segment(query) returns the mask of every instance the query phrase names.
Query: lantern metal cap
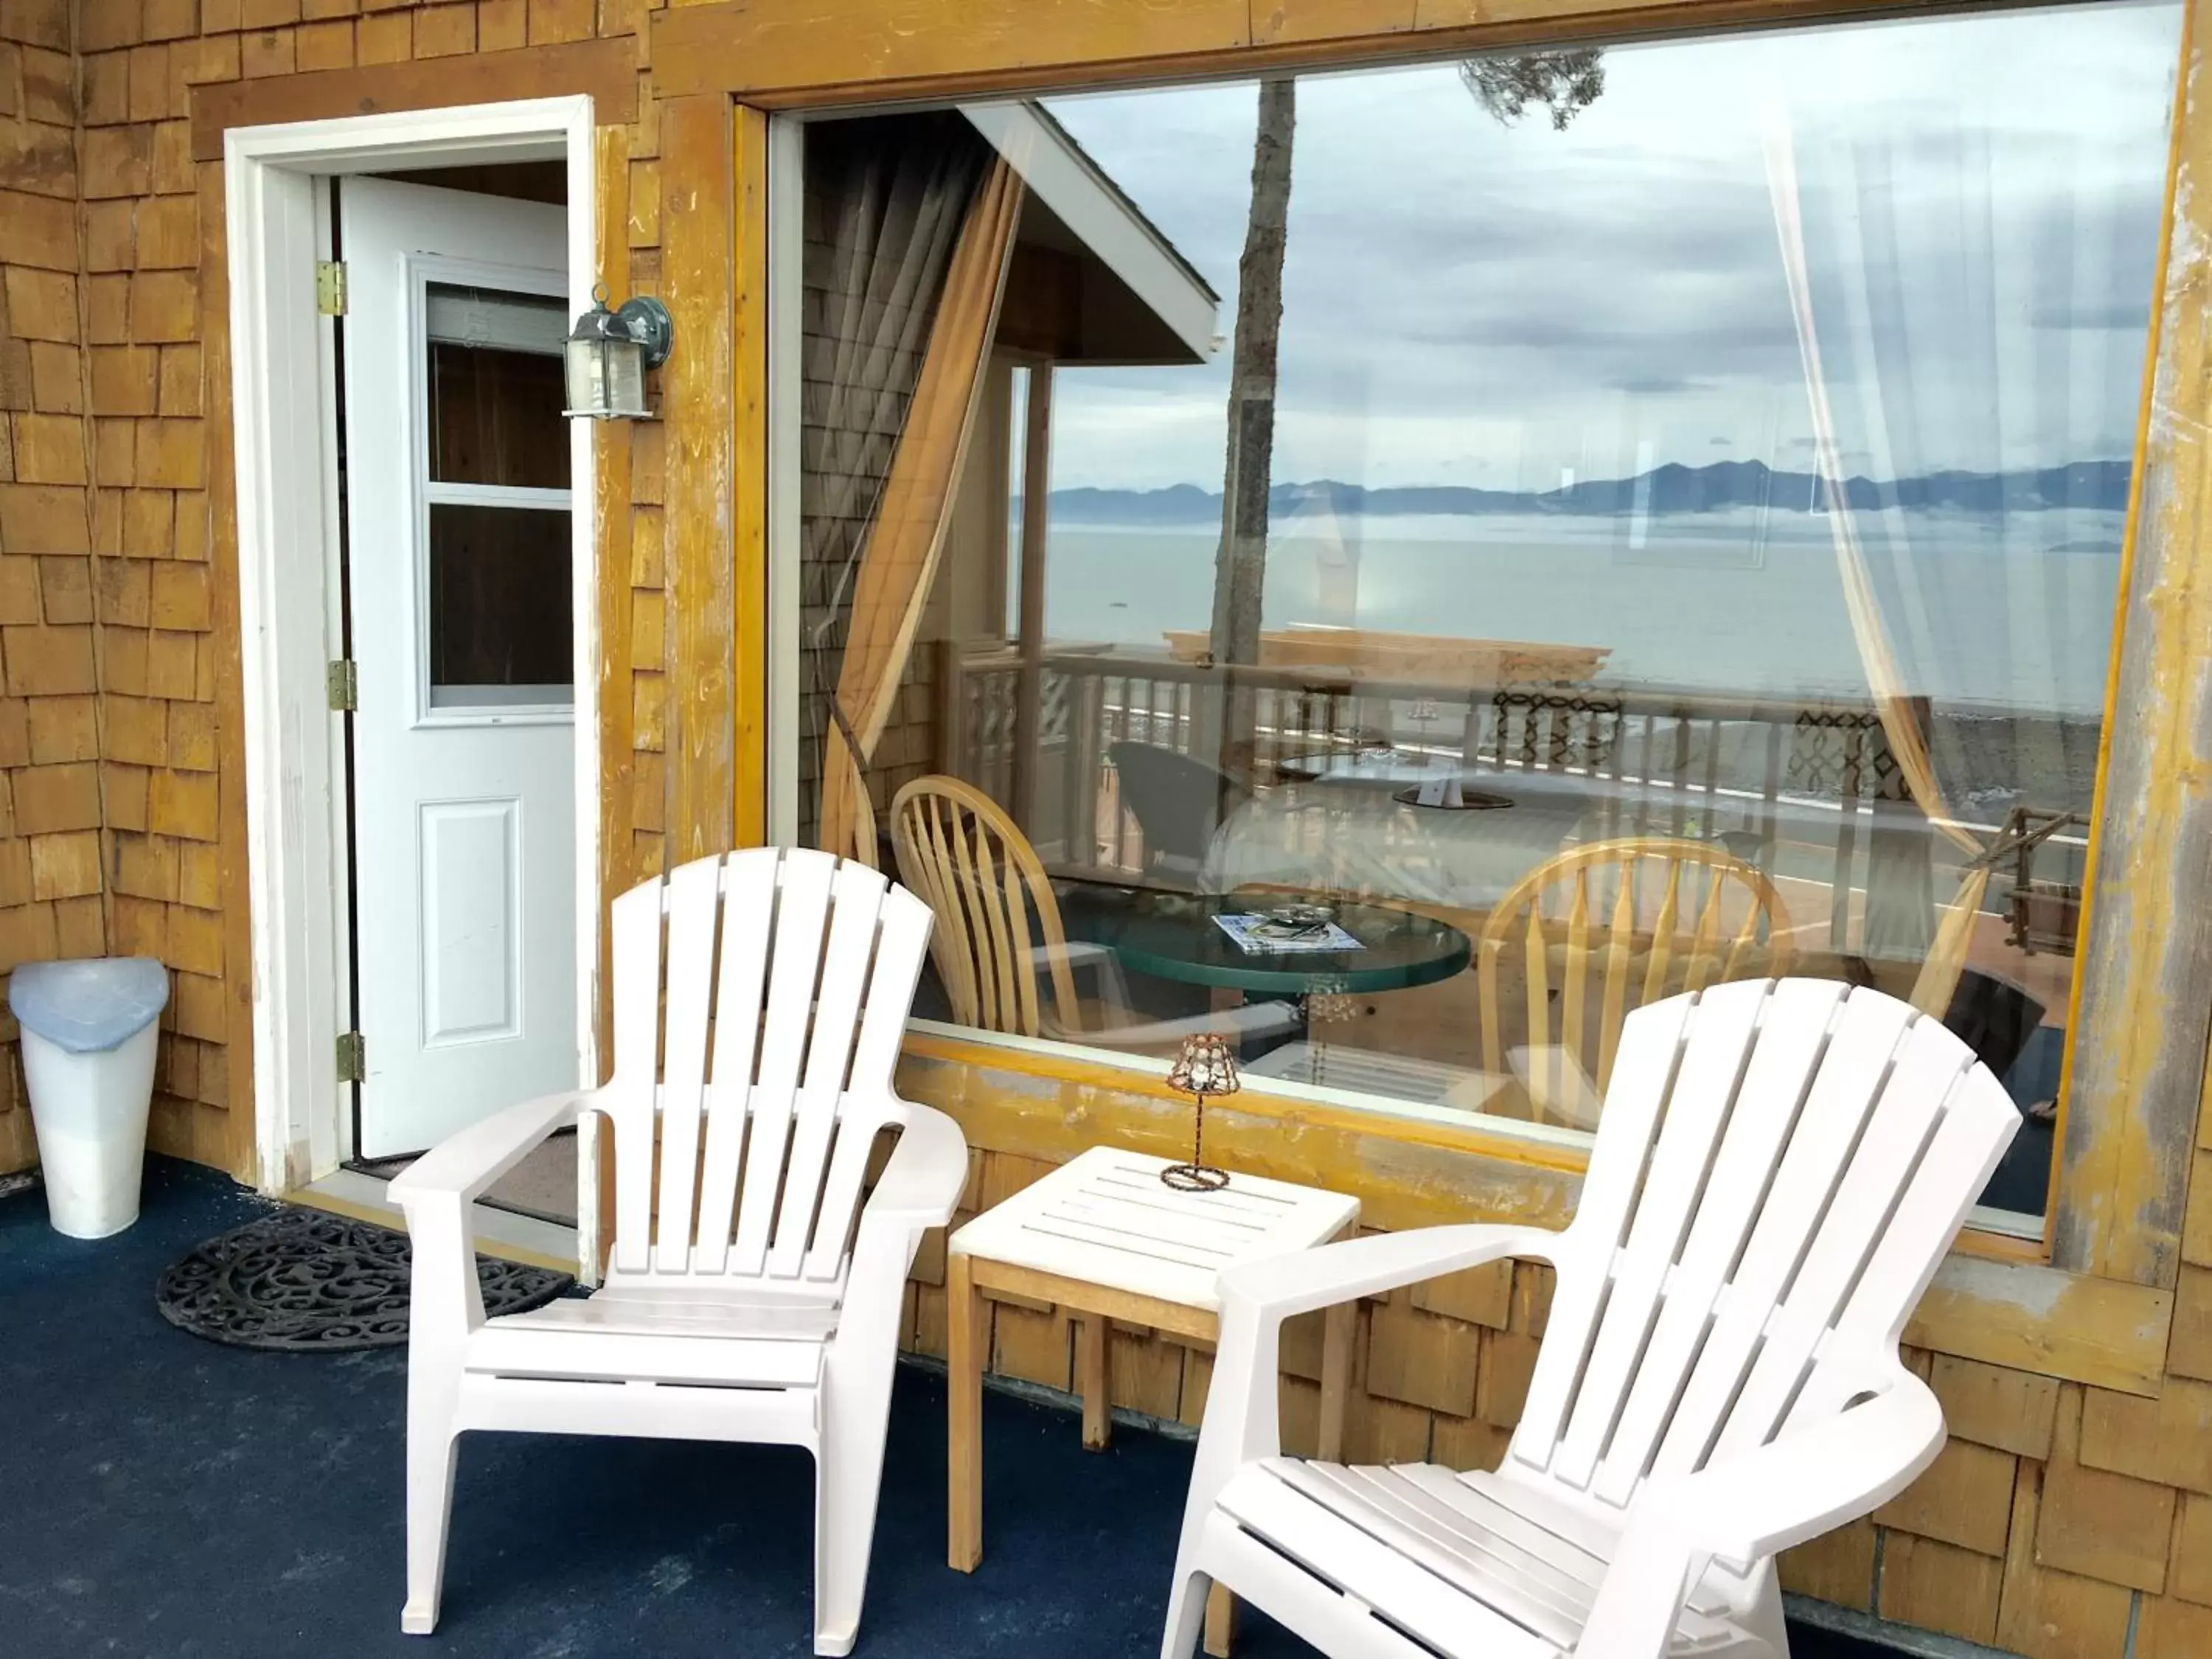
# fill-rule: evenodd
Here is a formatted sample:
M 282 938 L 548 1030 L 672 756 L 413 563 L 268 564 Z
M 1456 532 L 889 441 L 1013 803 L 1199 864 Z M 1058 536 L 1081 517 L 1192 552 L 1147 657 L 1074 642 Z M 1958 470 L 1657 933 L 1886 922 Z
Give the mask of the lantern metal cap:
M 594 308 L 578 316 L 568 339 L 571 343 L 611 341 L 629 342 L 640 346 L 643 367 L 655 370 L 665 363 L 672 348 L 673 326 L 672 314 L 659 299 L 647 295 L 634 296 L 610 311 L 607 289 L 602 284 L 594 287 Z

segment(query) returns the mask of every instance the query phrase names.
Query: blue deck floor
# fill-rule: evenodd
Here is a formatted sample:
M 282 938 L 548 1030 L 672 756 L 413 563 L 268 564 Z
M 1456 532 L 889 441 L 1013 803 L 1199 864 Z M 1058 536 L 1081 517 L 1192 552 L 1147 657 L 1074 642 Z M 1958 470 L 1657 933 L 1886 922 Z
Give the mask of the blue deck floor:
M 811 1472 L 806 1456 L 791 1449 L 508 1436 L 471 1436 L 463 1445 L 442 1626 L 428 1640 L 401 1637 L 404 1350 L 325 1357 L 255 1353 L 216 1346 L 170 1328 L 151 1296 L 158 1271 L 197 1241 L 261 1212 L 261 1201 L 205 1170 L 155 1160 L 139 1225 L 108 1242 L 78 1243 L 52 1234 L 35 1190 L 0 1205 L 0 1653 L 25 1659 L 151 1655 L 234 1659 L 465 1655 L 513 1659 L 791 1656 L 810 1652 Z M 933 1376 L 902 1370 L 860 1656 L 867 1659 L 1046 1653 L 1053 1659 L 1132 1659 L 1155 1653 L 1191 1448 L 1152 1434 L 1123 1431 L 1109 1454 L 1085 1455 L 1067 1415 L 994 1395 L 985 1402 L 987 1559 L 971 1578 L 944 1566 L 944 1391 Z M 1292 1659 L 1311 1650 L 1255 1618 L 1239 1649 L 1252 1659 Z M 1796 1659 L 1871 1659 L 1876 1650 L 1806 1632 Z

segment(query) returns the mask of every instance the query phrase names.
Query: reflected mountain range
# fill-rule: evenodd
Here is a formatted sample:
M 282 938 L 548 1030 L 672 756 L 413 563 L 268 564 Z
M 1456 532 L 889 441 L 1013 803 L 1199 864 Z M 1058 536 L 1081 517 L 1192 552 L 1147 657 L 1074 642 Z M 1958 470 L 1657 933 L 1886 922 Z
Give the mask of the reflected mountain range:
M 1441 485 L 1370 488 L 1329 479 L 1275 484 L 1271 490 L 1271 517 L 1279 523 L 1301 516 L 1480 516 L 1541 514 L 1582 515 L 1690 514 L 1749 507 L 1802 514 L 1825 510 L 1824 490 L 1817 474 L 1773 470 L 1759 461 L 1724 461 L 1695 467 L 1669 463 L 1631 477 L 1583 481 L 1542 493 Z M 2131 467 L 2125 460 L 2100 460 L 2011 472 L 1940 471 L 1883 483 L 1854 475 L 1842 485 L 1845 501 L 1855 512 L 1896 507 L 1984 514 L 2063 509 L 2124 512 L 2128 507 Z M 1133 528 L 1182 528 L 1219 524 L 1222 510 L 1220 492 L 1186 483 L 1150 491 L 1075 487 L 1051 492 L 1050 517 L 1055 524 Z

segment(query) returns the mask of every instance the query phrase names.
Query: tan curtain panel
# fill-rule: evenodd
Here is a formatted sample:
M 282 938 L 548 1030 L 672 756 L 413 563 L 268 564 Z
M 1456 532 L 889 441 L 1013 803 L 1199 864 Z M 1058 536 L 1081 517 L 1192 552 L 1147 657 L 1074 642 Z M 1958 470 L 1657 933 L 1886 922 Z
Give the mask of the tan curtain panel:
M 1006 283 L 1024 187 L 1012 168 L 999 158 L 969 210 L 950 264 L 922 367 L 878 508 L 863 543 L 830 726 L 825 738 L 819 846 L 844 855 L 875 860 L 875 817 L 864 773 L 888 723 L 937 572 Z

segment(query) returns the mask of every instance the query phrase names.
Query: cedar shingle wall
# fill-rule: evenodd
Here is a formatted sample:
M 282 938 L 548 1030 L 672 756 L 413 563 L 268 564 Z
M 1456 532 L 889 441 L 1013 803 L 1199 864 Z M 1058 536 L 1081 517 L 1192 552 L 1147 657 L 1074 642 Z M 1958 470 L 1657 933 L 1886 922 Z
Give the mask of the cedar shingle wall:
M 93 577 L 94 428 L 90 422 L 90 297 L 83 277 L 79 219 L 80 166 L 70 9 L 66 0 L 6 0 L 0 3 L 0 974 L 25 961 L 103 952 L 106 939 L 101 896 L 102 784 Z M 13 1020 L 0 1013 L 0 1171 L 23 1167 L 34 1158 Z

